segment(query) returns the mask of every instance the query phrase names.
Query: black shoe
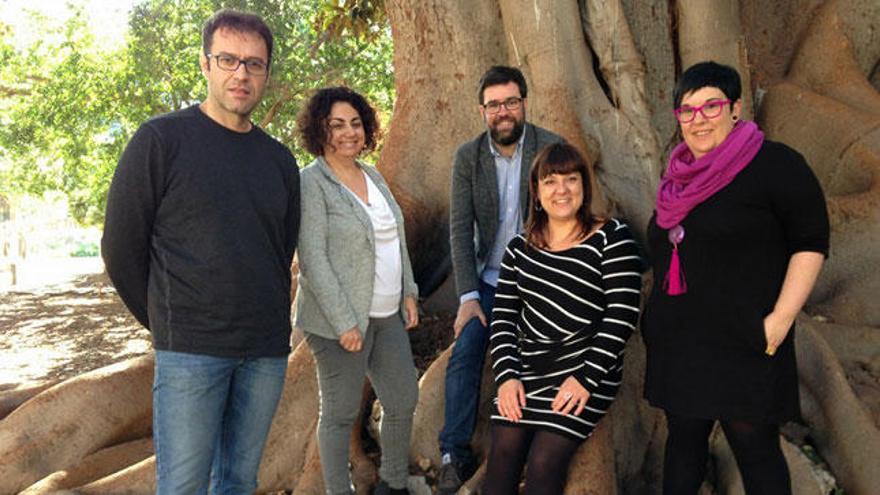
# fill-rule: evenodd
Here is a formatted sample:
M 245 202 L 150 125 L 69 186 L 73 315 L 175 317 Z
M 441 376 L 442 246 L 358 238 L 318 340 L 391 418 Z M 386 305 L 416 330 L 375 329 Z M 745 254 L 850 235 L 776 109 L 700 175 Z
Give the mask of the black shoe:
M 451 461 L 442 465 L 438 473 L 438 495 L 455 495 L 464 483 L 472 477 L 476 470 L 477 465 L 473 462 L 463 462 Z
M 399 489 L 391 488 L 384 480 L 380 480 L 380 481 L 373 490 L 371 495 L 409 495 L 409 491 L 405 488 Z
M 438 473 L 438 495 L 455 495 L 463 483 L 455 467 L 455 463 L 451 462 L 442 465 Z

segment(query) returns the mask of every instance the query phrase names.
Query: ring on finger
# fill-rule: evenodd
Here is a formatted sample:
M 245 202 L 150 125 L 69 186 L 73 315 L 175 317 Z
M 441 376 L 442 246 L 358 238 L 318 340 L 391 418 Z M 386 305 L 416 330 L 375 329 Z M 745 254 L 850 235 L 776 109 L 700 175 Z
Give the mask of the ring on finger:
M 563 398 L 567 400 L 571 399 L 572 397 L 572 393 L 570 392 L 566 392 L 563 394 Z

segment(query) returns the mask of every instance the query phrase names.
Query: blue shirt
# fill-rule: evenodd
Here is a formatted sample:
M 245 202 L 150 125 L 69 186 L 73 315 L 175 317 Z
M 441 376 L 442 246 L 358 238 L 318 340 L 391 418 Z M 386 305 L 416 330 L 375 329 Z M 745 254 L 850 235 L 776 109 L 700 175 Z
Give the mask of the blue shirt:
M 522 212 L 520 206 L 520 182 L 522 162 L 522 152 L 525 135 L 525 128 L 518 142 L 514 154 L 508 158 L 498 152 L 493 141 L 489 138 L 489 149 L 495 161 L 499 203 L 498 208 L 498 227 L 492 248 L 488 256 L 486 265 L 480 276 L 482 280 L 493 287 L 497 286 L 501 263 L 507 246 L 511 239 L 523 230 Z M 478 291 L 471 291 L 460 296 L 460 302 L 479 298 Z

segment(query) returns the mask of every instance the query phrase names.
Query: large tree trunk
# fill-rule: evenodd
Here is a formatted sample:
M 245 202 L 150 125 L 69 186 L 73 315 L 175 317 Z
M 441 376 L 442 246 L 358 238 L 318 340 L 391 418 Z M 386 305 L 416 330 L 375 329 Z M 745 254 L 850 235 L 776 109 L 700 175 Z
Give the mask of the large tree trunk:
M 848 494 L 871 494 L 880 484 L 876 469 L 880 464 L 880 353 L 880 306 L 876 302 L 880 281 L 876 268 L 880 260 L 880 107 L 880 4 L 875 0 L 795 0 L 765 1 L 669 0 L 398 0 L 385 3 L 395 43 L 394 63 L 398 99 L 379 165 L 405 213 L 409 247 L 422 292 L 427 295 L 442 283 L 450 270 L 447 224 L 450 168 L 455 148 L 484 129 L 477 108 L 477 80 L 489 65 L 501 63 L 520 66 L 529 81 L 528 120 L 559 133 L 586 153 L 596 173 L 601 208 L 628 221 L 639 238 L 643 236 L 665 157 L 677 138 L 670 96 L 676 75 L 691 63 L 712 58 L 735 66 L 743 76 L 745 113 L 753 112 L 768 137 L 792 145 L 808 159 L 828 195 L 832 224 L 832 256 L 806 311 L 817 318 L 800 317 L 797 344 L 804 416 L 814 444 Z M 47 476 L 34 487 L 88 482 L 80 491 L 149 493 L 153 488 L 153 459 L 119 446 L 133 465 L 110 474 L 88 470 L 116 444 L 148 433 L 150 366 L 143 360 L 108 371 L 85 375 L 42 392 L 0 422 L 0 493 L 18 491 Z M 642 399 L 645 349 L 637 335 L 628 345 L 624 383 L 611 412 L 573 460 L 567 493 L 659 493 L 665 426 L 660 414 Z M 270 435 L 260 475 L 260 489 L 320 493 L 322 485 L 315 438 L 318 400 L 314 364 L 306 346 L 299 346 L 291 357 L 284 395 Z M 439 463 L 436 440 L 443 418 L 443 380 L 448 350 L 435 361 L 422 378 L 411 449 L 412 461 L 423 469 Z M 714 492 L 739 493 L 742 485 L 722 434 L 713 436 Z M 792 470 L 795 493 L 820 493 L 802 456 L 786 441 L 783 446 Z M 486 373 L 481 394 L 480 418 L 473 444 L 479 457 L 487 453 L 487 421 L 493 384 Z M 375 480 L 374 467 L 355 441 L 353 457 L 360 493 Z M 467 490 L 480 490 L 484 469 L 467 484 Z M 10 408 L 32 392 L 21 392 Z M 447 309 L 454 309 L 455 299 L 446 299 Z M 78 465 L 65 476 L 57 472 Z

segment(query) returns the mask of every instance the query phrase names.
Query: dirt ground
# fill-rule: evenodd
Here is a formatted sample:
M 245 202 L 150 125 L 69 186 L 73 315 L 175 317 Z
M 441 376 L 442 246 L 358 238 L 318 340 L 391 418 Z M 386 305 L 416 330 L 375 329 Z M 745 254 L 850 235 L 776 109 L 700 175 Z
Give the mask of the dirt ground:
M 149 332 L 138 324 L 120 301 L 105 274 L 79 275 L 68 282 L 20 291 L 8 290 L 0 294 L 0 390 L 14 388 L 22 384 L 45 380 L 61 380 L 100 367 L 149 352 L 151 348 Z
M 68 282 L 20 291 L 11 290 L 0 293 L 0 390 L 12 389 L 28 383 L 46 380 L 62 380 L 90 370 L 151 352 L 150 334 L 130 316 L 104 273 L 77 276 Z M 422 324 L 410 334 L 417 367 L 422 373 L 433 360 L 451 341 L 451 315 L 422 315 Z

